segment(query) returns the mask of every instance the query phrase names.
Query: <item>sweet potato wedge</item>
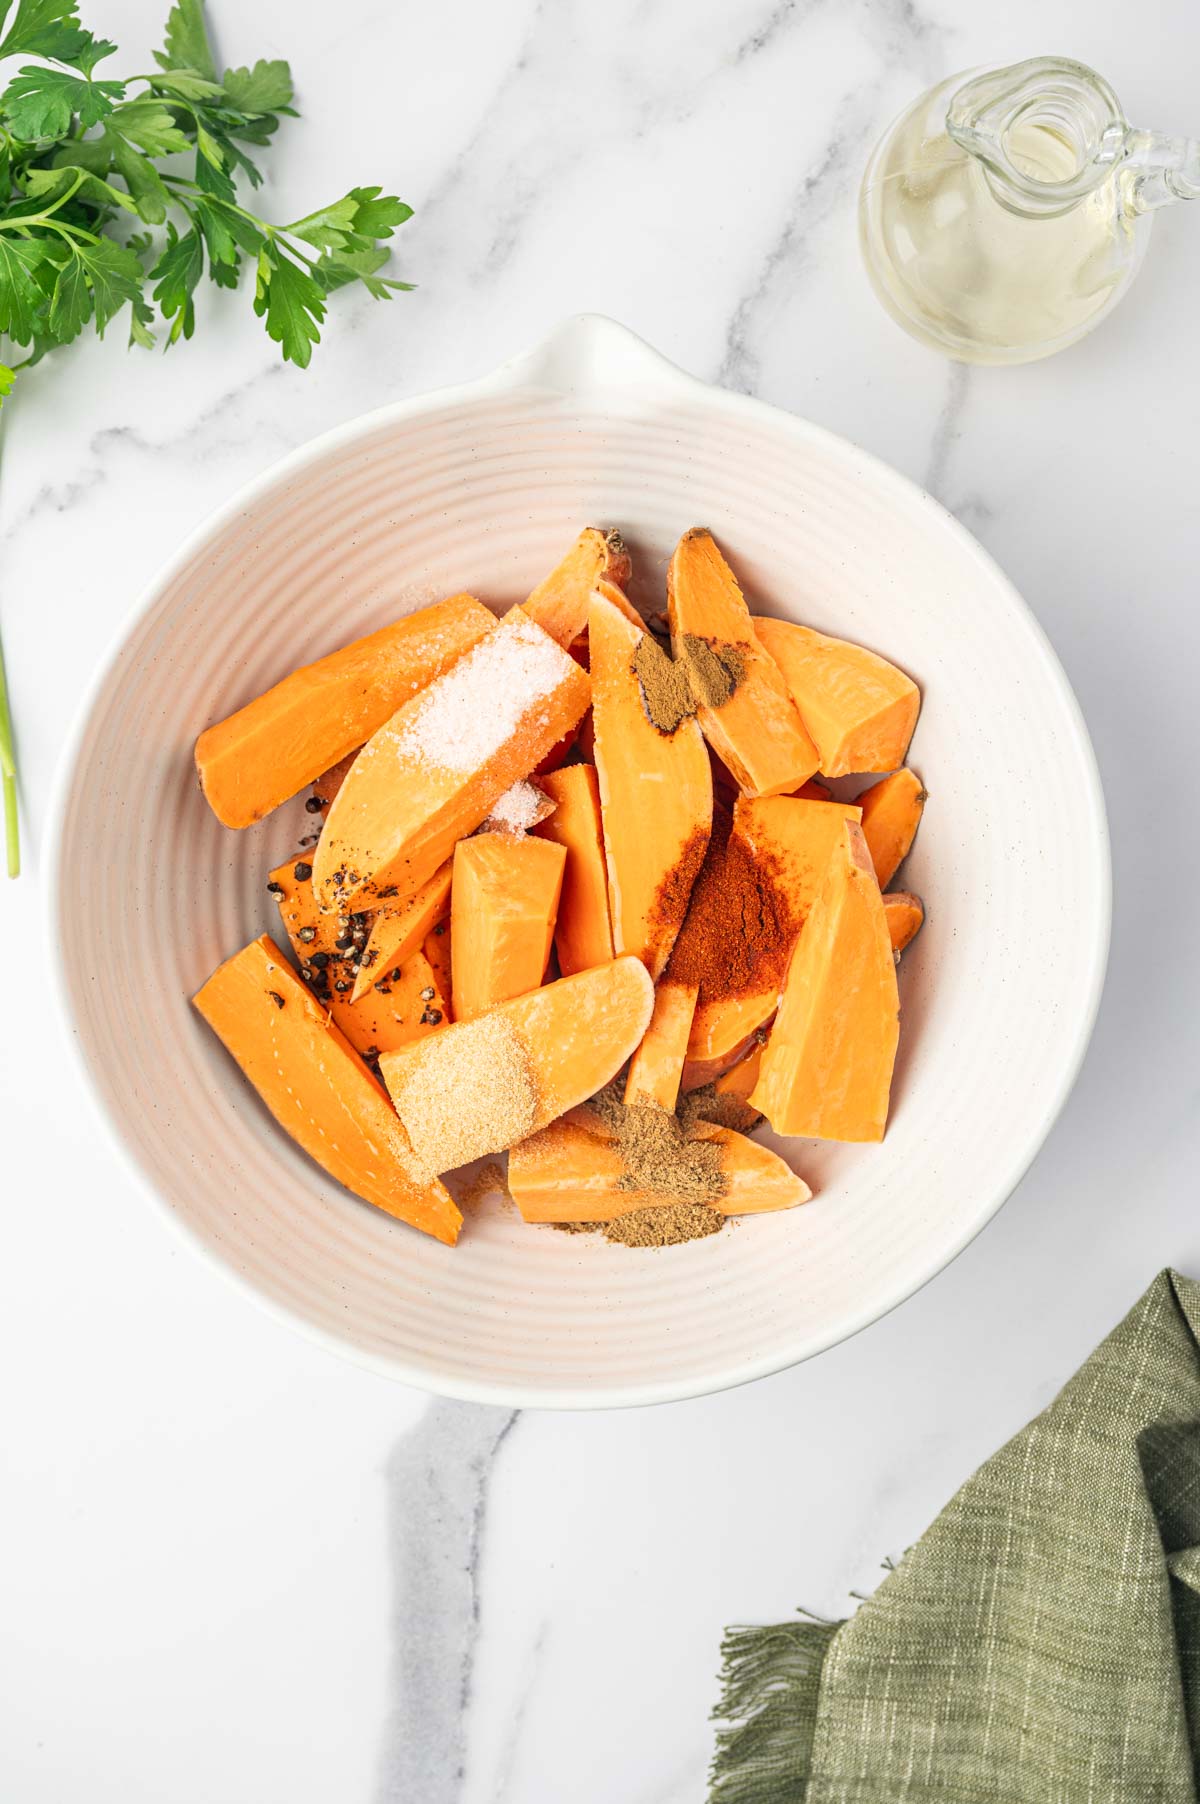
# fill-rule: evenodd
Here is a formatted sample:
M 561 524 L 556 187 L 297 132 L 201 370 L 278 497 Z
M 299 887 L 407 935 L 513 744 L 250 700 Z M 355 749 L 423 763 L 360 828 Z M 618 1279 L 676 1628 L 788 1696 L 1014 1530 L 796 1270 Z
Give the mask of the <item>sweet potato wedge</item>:
M 624 1098 L 626 1105 L 653 1104 L 669 1113 L 675 1109 L 688 1047 L 689 1034 L 698 993 L 698 987 L 664 980 L 657 987 L 652 1018 L 645 1035 L 630 1063 Z
M 646 714 L 633 661 L 645 634 L 599 595 L 592 602 L 589 624 L 595 758 L 602 814 L 614 949 L 641 957 L 654 979 L 662 973 L 684 914 L 712 827 L 712 783 L 707 751 L 695 720 L 685 719 L 670 733 L 660 732 Z
M 545 774 L 539 782 L 555 803 L 555 812 L 534 829 L 536 835 L 564 847 L 566 858 L 555 932 L 555 946 L 562 975 L 566 976 L 610 961 L 614 956 L 597 773 L 592 765 L 580 763 Z
M 262 818 L 364 743 L 405 702 L 436 679 L 495 626 L 490 611 L 469 595 L 457 595 L 402 619 L 295 672 L 226 719 L 204 730 L 196 743 L 195 760 L 203 792 L 217 817 L 226 827 L 243 828 Z
M 422 1168 L 433 1174 L 510 1147 L 589 1097 L 611 1079 L 641 1041 L 653 1009 L 653 985 L 640 959 L 624 956 L 607 965 L 567 977 L 508 1002 L 469 1022 L 457 1022 L 440 1034 L 379 1060 L 382 1074 Z
M 608 1221 L 637 1210 L 671 1206 L 679 1197 L 656 1190 L 620 1188 L 627 1175 L 619 1150 L 592 1110 L 581 1106 L 514 1147 L 509 1158 L 508 1187 L 524 1220 L 532 1222 Z M 720 1146 L 725 1192 L 708 1206 L 728 1216 L 790 1208 L 811 1198 L 811 1190 L 774 1152 L 738 1132 L 703 1121 L 695 1121 L 689 1135 Z
M 544 839 L 500 833 L 482 833 L 459 842 L 453 859 L 452 922 L 452 983 L 456 1020 L 464 1022 L 541 984 L 550 953 L 566 858 L 564 847 Z
M 899 1007 L 894 960 L 879 887 L 861 826 L 847 820 L 842 826 L 843 842 L 835 852 L 794 954 L 780 1008 L 764 1049 L 759 1078 L 749 1100 L 781 1134 L 856 1142 L 877 1142 L 884 1137 L 899 1027 Z
M 887 892 L 882 899 L 893 952 L 897 958 L 914 939 L 924 923 L 924 908 L 920 898 L 910 892 Z
M 881 889 L 886 888 L 907 856 L 917 833 L 927 797 L 921 781 L 910 769 L 903 768 L 894 772 L 860 794 L 858 801 L 862 811 L 862 827 Z
M 498 798 L 537 763 L 582 715 L 590 698 L 589 676 L 535 623 L 516 607 L 486 636 L 414 700 L 401 707 L 365 745 L 332 806 L 313 860 L 315 889 L 322 908 L 366 907 L 392 887 L 401 901 L 418 889 L 452 854 L 455 844 L 483 821 Z
M 404 1132 L 384 1092 L 353 1048 L 316 1002 L 269 937 L 264 935 L 223 964 L 194 997 L 195 1007 L 224 1044 L 281 1126 L 326 1172 L 364 1200 L 452 1246 L 463 1218 L 443 1184 L 419 1172 Z
M 756 636 L 778 666 L 809 734 L 818 748 L 821 774 L 828 777 L 893 770 L 904 761 L 920 709 L 920 694 L 916 684 L 892 664 L 863 647 L 782 619 L 754 618 Z
M 793 791 L 815 774 L 819 757 L 773 659 L 762 649 L 736 579 L 707 529 L 694 528 L 681 538 L 668 569 L 668 613 L 674 657 L 688 664 L 699 701 L 697 716 L 703 733 L 747 795 L 768 795 Z
M 446 1010 L 431 968 L 419 950 L 410 951 L 406 959 L 377 964 L 357 1000 L 353 994 L 361 967 L 356 967 L 350 949 L 337 943 L 351 937 L 358 920 L 321 912 L 316 905 L 310 876 L 296 876 L 312 869 L 305 861 L 293 858 L 270 873 L 269 886 L 279 906 L 281 918 L 310 989 L 355 1049 L 364 1057 L 397 1048 L 440 1028 L 446 1018 Z
M 523 605 L 524 612 L 566 650 L 586 627 L 592 593 L 602 581 L 619 588 L 628 578 L 630 566 L 628 555 L 618 532 L 587 528 L 580 535 L 563 560 L 534 590 Z
M 453 862 L 449 860 L 406 901 L 395 905 L 383 902 L 373 920 L 369 937 L 354 979 L 350 1001 L 357 1003 L 367 994 L 383 972 L 394 969 L 422 947 L 431 928 L 448 914 Z M 327 922 L 331 917 L 321 915 L 321 922 Z

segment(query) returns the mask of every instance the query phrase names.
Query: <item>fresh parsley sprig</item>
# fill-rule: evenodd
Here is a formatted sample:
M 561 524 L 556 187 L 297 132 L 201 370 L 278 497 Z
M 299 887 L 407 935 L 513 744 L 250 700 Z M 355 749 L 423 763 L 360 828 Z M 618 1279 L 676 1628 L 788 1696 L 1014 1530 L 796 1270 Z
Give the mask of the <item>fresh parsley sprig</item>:
M 239 178 L 258 188 L 262 178 L 247 148 L 267 145 L 284 117 L 296 117 L 288 63 L 278 60 L 218 72 L 200 0 L 175 0 L 155 72 L 117 79 L 96 76 L 117 48 L 80 25 L 77 0 L 0 1 L 0 60 L 28 57 L 0 92 L 0 341 L 16 348 L 0 364 L 0 403 L 11 393 L 17 373 L 93 326 L 98 334 L 128 308 L 129 343 L 152 348 L 161 319 L 165 348 L 192 336 L 196 324 L 195 295 L 205 271 L 218 286 L 233 288 L 247 264 L 254 272 L 254 308 L 286 360 L 307 367 L 333 291 L 357 282 L 378 300 L 412 285 L 383 276 L 394 230 L 411 216 L 411 207 L 375 187 L 356 187 L 340 199 L 288 224 L 272 223 L 238 201 Z M 16 764 L 3 664 L 0 654 L 0 766 L 9 875 L 17 875 Z

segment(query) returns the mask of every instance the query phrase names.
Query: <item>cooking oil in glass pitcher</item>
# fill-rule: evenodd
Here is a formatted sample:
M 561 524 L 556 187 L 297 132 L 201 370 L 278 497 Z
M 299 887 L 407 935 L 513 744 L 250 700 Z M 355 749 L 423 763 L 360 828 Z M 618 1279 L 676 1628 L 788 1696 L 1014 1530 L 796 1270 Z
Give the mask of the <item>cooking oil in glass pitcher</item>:
M 1100 321 L 1126 291 L 1144 253 L 1155 206 L 1200 192 L 1200 148 L 1188 140 L 1165 138 L 1130 128 L 1110 87 L 1091 70 L 1065 59 L 1041 58 L 1005 69 L 959 74 L 925 94 L 899 118 L 877 146 L 865 175 L 860 198 L 860 230 L 865 261 L 876 290 L 893 317 L 918 339 L 961 360 L 1013 364 L 1044 356 L 1075 341 Z

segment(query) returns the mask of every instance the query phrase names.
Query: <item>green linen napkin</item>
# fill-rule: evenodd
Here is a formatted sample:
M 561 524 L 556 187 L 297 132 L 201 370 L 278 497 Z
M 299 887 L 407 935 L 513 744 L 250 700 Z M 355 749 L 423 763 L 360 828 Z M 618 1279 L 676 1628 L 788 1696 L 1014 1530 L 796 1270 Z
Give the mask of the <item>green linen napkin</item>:
M 846 1623 L 797 1622 L 728 1632 L 711 1804 L 1195 1804 L 1200 1728 L 1200 1284 L 1165 1271 L 1050 1406 L 972 1476 L 874 1595 Z

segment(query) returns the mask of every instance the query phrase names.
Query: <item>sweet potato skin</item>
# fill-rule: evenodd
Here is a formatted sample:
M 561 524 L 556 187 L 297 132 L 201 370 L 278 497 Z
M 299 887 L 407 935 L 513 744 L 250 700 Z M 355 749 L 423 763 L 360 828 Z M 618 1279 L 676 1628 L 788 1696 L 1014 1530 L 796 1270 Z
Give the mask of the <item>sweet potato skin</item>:
M 475 598 L 462 593 L 422 610 L 295 671 L 234 714 L 204 730 L 196 743 L 195 760 L 202 790 L 219 821 L 238 830 L 253 824 L 359 748 L 402 702 L 424 688 L 494 627 L 494 616 Z

